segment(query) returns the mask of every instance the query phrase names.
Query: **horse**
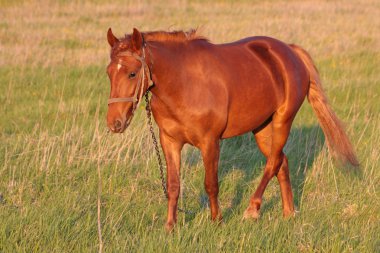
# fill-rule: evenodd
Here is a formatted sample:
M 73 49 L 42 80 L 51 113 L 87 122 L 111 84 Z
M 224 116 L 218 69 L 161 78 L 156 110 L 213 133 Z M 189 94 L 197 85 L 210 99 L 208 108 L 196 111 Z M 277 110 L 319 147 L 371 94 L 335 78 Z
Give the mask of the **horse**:
M 280 187 L 284 217 L 293 217 L 295 212 L 289 175 L 288 160 L 283 150 L 288 138 L 292 123 L 306 96 L 325 135 L 328 147 L 337 161 L 358 166 L 358 161 L 351 143 L 345 132 L 342 124 L 331 108 L 321 85 L 319 74 L 309 53 L 299 46 L 285 43 L 273 38 L 261 36 L 249 37 L 227 44 L 213 44 L 206 38 L 197 34 L 197 30 L 168 32 L 162 31 L 141 32 L 134 27 L 132 34 L 127 34 L 122 38 L 117 38 L 109 27 L 107 38 L 110 48 L 110 62 L 106 69 L 112 86 L 108 101 L 107 126 L 113 133 L 122 133 L 128 126 L 139 103 L 146 92 L 151 91 L 150 107 L 159 130 L 159 137 L 166 162 L 167 173 L 166 182 L 168 199 L 166 229 L 171 232 L 177 220 L 177 206 L 180 189 L 180 167 L 181 151 L 185 143 L 200 149 L 205 169 L 204 187 L 209 199 L 212 221 L 222 221 L 222 216 L 218 201 L 218 165 L 221 139 L 229 138 L 252 132 L 259 148 L 267 160 L 261 181 L 250 199 L 249 204 L 243 215 L 243 219 L 255 219 L 259 217 L 263 194 L 270 180 L 276 175 Z

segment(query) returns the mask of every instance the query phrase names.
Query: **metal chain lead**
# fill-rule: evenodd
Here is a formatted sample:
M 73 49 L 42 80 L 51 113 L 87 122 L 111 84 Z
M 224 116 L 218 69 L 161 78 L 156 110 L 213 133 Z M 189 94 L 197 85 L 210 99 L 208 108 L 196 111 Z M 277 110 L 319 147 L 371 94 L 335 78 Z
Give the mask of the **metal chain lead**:
M 163 167 L 162 161 L 159 149 L 157 140 L 155 135 L 153 126 L 152 121 L 151 114 L 151 110 L 149 98 L 149 92 L 148 90 L 145 94 L 146 108 L 147 115 L 149 128 L 153 142 L 156 154 L 158 160 L 159 170 L 160 168 L 160 173 L 162 188 L 166 198 L 168 198 L 168 194 L 165 183 Z
M 146 111 L 147 115 L 149 128 L 153 142 L 157 158 L 160 171 L 161 182 L 163 191 L 166 198 L 168 199 L 168 194 L 167 189 L 165 184 L 164 173 L 163 165 L 161 157 L 157 140 L 154 131 L 151 114 L 152 115 L 149 98 L 149 89 L 145 94 L 146 107 Z M 179 208 L 177 208 L 179 212 L 182 212 L 186 214 L 194 214 L 195 212 Z

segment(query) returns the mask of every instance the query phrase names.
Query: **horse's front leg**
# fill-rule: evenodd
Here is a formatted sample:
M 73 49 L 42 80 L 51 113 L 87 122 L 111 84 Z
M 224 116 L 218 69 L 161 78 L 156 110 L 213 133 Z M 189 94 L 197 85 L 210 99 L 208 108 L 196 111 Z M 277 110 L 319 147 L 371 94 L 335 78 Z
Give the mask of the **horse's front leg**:
M 206 140 L 200 147 L 205 168 L 205 178 L 204 182 L 206 191 L 208 195 L 210 203 L 211 217 L 213 221 L 221 221 L 222 217 L 219 206 L 218 199 L 219 188 L 218 183 L 218 166 L 220 149 L 219 144 L 219 139 L 213 139 L 211 140 Z
M 167 221 L 165 227 L 167 231 L 171 231 L 177 221 L 177 206 L 180 189 L 180 167 L 181 151 L 184 144 L 177 141 L 169 136 L 164 134 L 160 132 L 160 140 L 165 157 L 167 166 L 167 180 L 168 202 L 168 206 Z

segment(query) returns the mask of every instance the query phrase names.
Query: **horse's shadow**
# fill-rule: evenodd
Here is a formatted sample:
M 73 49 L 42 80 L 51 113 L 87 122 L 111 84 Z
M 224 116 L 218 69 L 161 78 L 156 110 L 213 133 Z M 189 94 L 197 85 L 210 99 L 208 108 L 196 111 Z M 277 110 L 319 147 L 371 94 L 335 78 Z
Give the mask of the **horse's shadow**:
M 252 194 L 258 185 L 253 185 L 253 181 L 258 178 L 260 179 L 265 165 L 265 158 L 258 149 L 252 133 L 233 138 L 224 140 L 221 142 L 221 152 L 219 164 L 219 175 L 220 195 L 222 192 L 224 183 L 229 184 L 228 187 L 234 187 L 234 194 L 226 209 L 222 207 L 223 219 L 226 221 L 231 218 L 236 209 L 240 209 L 240 206 L 246 191 L 253 191 L 249 193 Z M 308 127 L 294 128 L 291 132 L 284 150 L 288 158 L 289 162 L 290 177 L 294 196 L 294 201 L 296 208 L 299 207 L 302 198 L 305 179 L 307 172 L 312 167 L 315 157 L 317 157 L 323 146 L 324 140 L 324 136 L 321 130 L 317 125 Z M 264 201 L 262 208 L 263 212 L 274 207 L 277 203 L 277 199 L 271 198 Z M 199 201 L 201 208 L 208 208 L 208 199 L 206 194 L 203 189 L 199 197 Z M 185 161 L 190 166 L 200 162 L 201 158 L 199 155 L 193 156 Z M 195 218 L 196 213 L 187 215 L 186 220 L 190 221 Z M 279 197 L 280 195 L 280 188 L 277 187 Z M 274 177 L 273 181 L 278 185 L 277 181 Z M 237 176 L 232 174 L 239 174 Z

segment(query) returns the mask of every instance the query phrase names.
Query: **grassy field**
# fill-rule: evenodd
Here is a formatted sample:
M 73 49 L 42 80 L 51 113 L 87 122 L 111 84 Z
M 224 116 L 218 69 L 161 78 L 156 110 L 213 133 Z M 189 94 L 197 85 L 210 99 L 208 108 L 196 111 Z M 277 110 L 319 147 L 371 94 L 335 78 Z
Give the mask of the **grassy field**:
M 330 1 L 217 1 L 206 3 L 199 1 L 121 1 L 11 1 L 0 0 L 0 246 L 0 252 L 94 252 L 98 251 L 97 214 L 98 168 L 102 170 L 101 219 L 105 252 L 380 252 L 380 131 L 380 2 L 375 0 Z M 110 85 L 105 73 L 109 50 L 105 35 L 109 26 L 120 36 L 136 27 L 142 30 L 169 30 L 199 27 L 202 33 L 217 44 L 253 35 L 266 35 L 303 46 L 312 54 L 321 74 L 325 89 L 336 112 L 346 124 L 347 131 L 356 147 L 361 164 L 361 172 L 357 173 L 337 167 L 333 162 L 324 142 L 323 135 L 309 104 L 304 104 L 295 121 L 286 149 L 288 156 L 297 214 L 294 219 L 286 220 L 282 218 L 280 191 L 276 179 L 270 183 L 265 194 L 261 218 L 255 222 L 241 221 L 251 195 L 258 185 L 265 162 L 250 134 L 223 141 L 220 163 L 220 202 L 225 222 L 220 227 L 210 222 L 208 200 L 203 187 L 204 170 L 198 151 L 187 145 L 183 153 L 181 206 L 196 211 L 190 215 L 179 214 L 179 222 L 172 234 L 165 233 L 166 201 L 161 190 L 158 167 L 143 108 L 138 113 L 129 129 L 122 135 L 106 134 L 105 116 Z

